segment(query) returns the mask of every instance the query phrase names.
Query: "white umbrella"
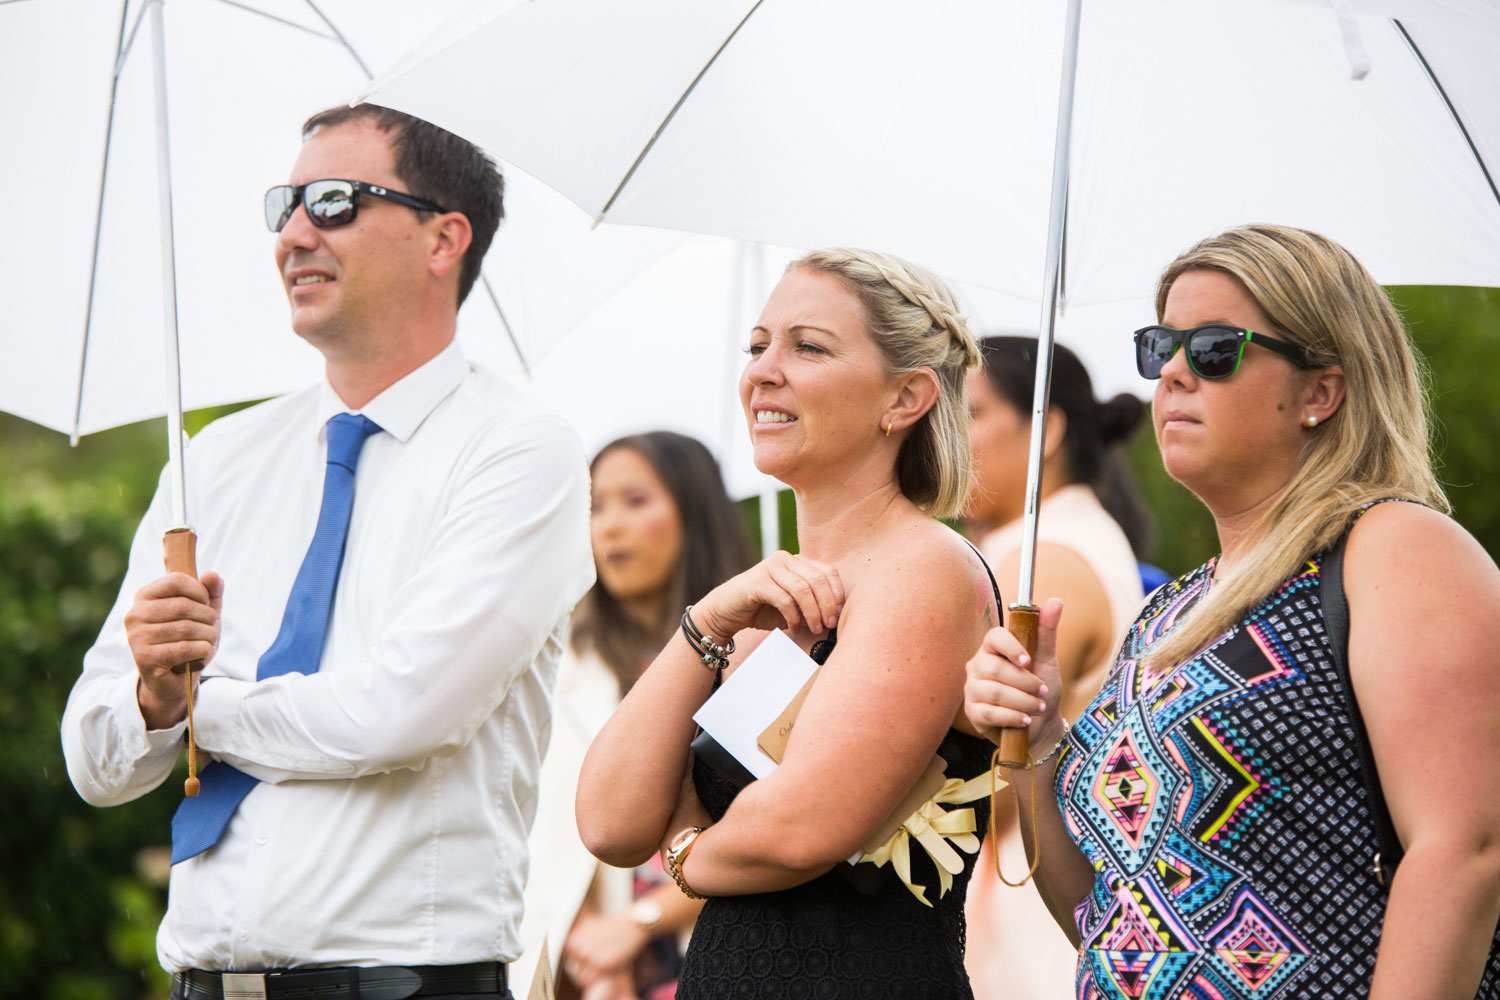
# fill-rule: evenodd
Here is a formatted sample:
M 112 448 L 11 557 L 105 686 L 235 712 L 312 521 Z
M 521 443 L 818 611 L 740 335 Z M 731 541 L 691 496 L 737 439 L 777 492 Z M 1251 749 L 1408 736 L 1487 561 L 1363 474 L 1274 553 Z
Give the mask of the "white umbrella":
M 480 0 L 375 81 L 369 98 L 425 116 L 497 152 L 606 221 L 706 232 L 787 246 L 874 245 L 1033 303 L 1041 297 L 1065 11 L 1061 1 L 947 0 L 918 5 L 894 0 L 677 0 L 622 4 L 601 0 Z M 1500 160 L 1500 103 L 1493 101 L 1499 10 L 1478 0 L 1322 0 L 1294 3 L 1265 0 L 1114 0 L 1087 4 L 1080 36 L 1074 146 L 1070 162 L 1065 287 L 1068 308 L 1144 297 L 1158 268 L 1187 245 L 1217 228 L 1255 219 L 1291 220 L 1339 237 L 1386 282 L 1488 284 L 1500 278 L 1500 202 L 1480 162 Z M 1370 68 L 1363 80 L 1351 80 L 1351 58 L 1362 51 Z M 1409 15 L 1399 25 L 1376 11 Z
M 457 0 L 412 5 L 394 0 L 28 0 L 0 4 L 0 120 L 8 150 L 0 162 L 0 187 L 8 192 L 6 239 L 0 242 L 0 356 L 0 408 L 74 436 L 166 413 L 174 530 L 168 534 L 168 566 L 194 573 L 181 459 L 181 409 L 273 395 L 315 379 L 322 359 L 291 332 L 259 200 L 266 186 L 282 181 L 299 148 L 298 126 L 307 115 L 340 102 L 410 43 L 459 6 Z M 511 255 L 510 288 L 523 281 L 535 294 L 515 297 L 512 308 L 542 331 L 571 324 L 626 276 L 682 239 L 671 234 L 587 233 L 588 227 L 539 224 L 558 197 L 521 178 L 518 235 L 498 239 L 494 253 Z M 466 316 L 470 340 L 506 340 L 505 366 L 516 368 L 521 339 L 501 322 L 494 281 L 487 275 Z
M 316 378 L 322 359 L 291 333 L 259 201 L 266 187 L 283 180 L 300 147 L 299 125 L 310 113 L 340 103 L 410 44 L 460 5 L 460 0 L 437 0 L 419 5 L 390 0 L 176 0 L 166 4 L 119 0 L 30 0 L 0 5 L 0 116 L 9 154 L 0 160 L 0 187 L 13 193 L 0 258 L 0 351 L 0 408 L 75 436 L 164 413 L 170 388 L 159 345 L 170 324 L 162 291 L 172 273 L 159 250 L 173 234 L 185 405 L 192 408 L 273 395 Z M 581 317 L 641 266 L 682 240 L 667 234 L 590 233 L 546 188 L 516 173 L 507 202 L 509 217 L 492 250 L 486 276 L 528 357 Z M 162 218 L 151 9 L 162 11 L 174 216 L 170 231 Z M 485 286 L 473 294 L 460 324 L 491 360 L 515 370 L 518 360 Z
M 1227 226 L 1266 218 L 1320 230 L 1345 243 L 1385 282 L 1500 284 L 1500 196 L 1490 164 L 1500 159 L 1500 114 L 1493 101 L 1500 14 L 1479 0 L 1224 0 L 1140 0 L 1093 3 L 1080 33 L 1081 0 L 1049 3 L 948 0 L 918 6 L 893 0 L 675 0 L 625 5 L 602 0 L 477 0 L 368 88 L 374 99 L 433 120 L 503 155 L 563 192 L 598 220 L 682 229 L 791 245 L 875 245 L 1036 304 L 1049 343 L 1059 309 L 1142 307 L 1158 268 L 1192 241 Z M 1029 605 L 1040 445 L 1049 364 L 1038 365 L 1020 604 Z

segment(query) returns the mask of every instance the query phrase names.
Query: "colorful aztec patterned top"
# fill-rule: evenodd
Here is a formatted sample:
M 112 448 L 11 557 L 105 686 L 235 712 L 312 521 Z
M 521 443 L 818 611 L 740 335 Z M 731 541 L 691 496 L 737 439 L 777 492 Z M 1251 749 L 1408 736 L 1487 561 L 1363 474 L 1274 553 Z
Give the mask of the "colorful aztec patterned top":
M 1151 678 L 1137 659 L 1210 587 L 1214 560 L 1158 590 L 1133 624 L 1100 694 L 1073 728 L 1071 748 L 1058 771 L 1057 789 L 1070 832 L 1096 870 L 1095 888 L 1075 912 L 1083 943 L 1076 986 L 1079 1000 L 1217 1000 L 1364 997 L 1370 988 L 1387 896 L 1369 869 L 1378 841 L 1361 774 L 1347 700 L 1329 652 L 1319 595 L 1320 557 L 1315 557 L 1232 630 L 1166 675 Z M 1500 998 L 1500 949 L 1492 945 L 1479 997 Z

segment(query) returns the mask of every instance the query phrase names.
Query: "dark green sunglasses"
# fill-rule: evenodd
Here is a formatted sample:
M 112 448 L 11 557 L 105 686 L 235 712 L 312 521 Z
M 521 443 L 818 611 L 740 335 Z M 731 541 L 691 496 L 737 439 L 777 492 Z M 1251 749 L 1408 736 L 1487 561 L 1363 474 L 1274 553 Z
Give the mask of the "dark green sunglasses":
M 1138 372 L 1145 379 L 1159 379 L 1165 366 L 1180 345 L 1185 347 L 1190 368 L 1199 377 L 1211 380 L 1228 378 L 1238 371 L 1246 343 L 1253 343 L 1281 355 L 1301 367 L 1311 367 L 1302 348 L 1292 343 L 1224 324 L 1207 324 L 1190 329 L 1177 330 L 1161 326 L 1148 326 L 1134 332 Z

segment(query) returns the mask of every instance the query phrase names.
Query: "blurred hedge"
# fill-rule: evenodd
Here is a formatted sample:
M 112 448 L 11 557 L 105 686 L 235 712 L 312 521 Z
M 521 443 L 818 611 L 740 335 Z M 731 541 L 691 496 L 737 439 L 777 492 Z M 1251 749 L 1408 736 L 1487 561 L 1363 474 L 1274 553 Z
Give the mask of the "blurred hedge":
M 147 875 L 165 840 L 174 799 L 159 793 L 118 808 L 100 810 L 87 805 L 74 793 L 64 768 L 59 739 L 60 716 L 83 655 L 108 612 L 124 572 L 127 546 L 144 501 L 120 482 L 57 479 L 34 469 L 6 475 L 0 504 L 0 652 L 0 728 L 5 734 L 6 752 L 0 756 L 0 800 L 7 804 L 2 818 L 4 858 L 0 916 L 0 997 L 48 1000 L 109 1000 L 165 996 L 167 981 L 155 958 L 154 938 L 166 898 L 161 885 Z

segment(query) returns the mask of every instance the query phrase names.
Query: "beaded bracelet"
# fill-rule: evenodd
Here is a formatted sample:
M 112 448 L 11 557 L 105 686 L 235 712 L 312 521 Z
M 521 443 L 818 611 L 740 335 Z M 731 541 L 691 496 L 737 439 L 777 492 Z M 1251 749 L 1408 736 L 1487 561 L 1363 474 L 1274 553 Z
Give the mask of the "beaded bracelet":
M 1029 758 L 1025 763 L 997 761 L 1000 766 L 1015 770 L 1031 770 L 1046 764 L 1062 750 L 1067 743 L 1070 732 L 1070 726 L 1067 720 L 1062 718 L 1064 727 L 1062 735 L 1041 758 Z
M 721 645 L 698 629 L 689 615 L 694 605 L 688 605 L 682 614 L 681 624 L 682 633 L 694 650 L 700 654 L 705 667 L 712 670 L 721 671 L 729 665 L 728 656 L 735 651 L 735 642 L 733 638 L 727 639 L 727 644 Z

